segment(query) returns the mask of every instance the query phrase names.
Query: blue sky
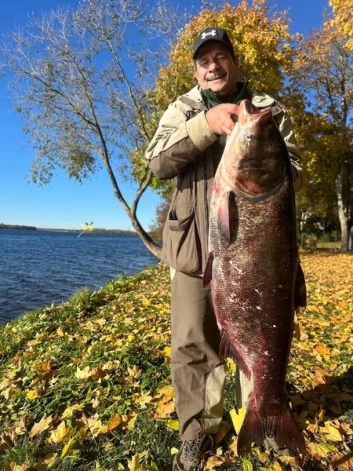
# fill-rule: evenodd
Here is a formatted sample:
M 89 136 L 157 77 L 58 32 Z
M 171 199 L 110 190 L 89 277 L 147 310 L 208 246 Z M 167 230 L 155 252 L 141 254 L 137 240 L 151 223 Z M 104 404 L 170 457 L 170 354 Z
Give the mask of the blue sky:
M 113 194 L 112 188 L 107 176 L 103 171 L 80 184 L 70 179 L 64 174 L 58 172 L 49 185 L 40 187 L 28 182 L 30 169 L 35 153 L 27 141 L 27 137 L 22 131 L 21 117 L 13 111 L 14 104 L 10 101 L 3 82 L 0 82 L 0 223 L 31 225 L 37 227 L 79 229 L 83 223 L 93 221 L 95 227 L 131 229 L 131 224 L 126 214 Z M 280 10 L 288 10 L 291 21 L 291 31 L 306 34 L 313 28 L 319 28 L 322 23 L 324 9 L 329 9 L 327 0 L 269 0 L 268 5 L 272 8 Z M 0 12 L 0 32 L 25 25 L 28 13 L 41 14 L 59 6 L 78 5 L 78 0 L 12 0 L 1 3 Z M 148 191 L 140 202 L 138 215 L 143 226 L 148 229 L 154 217 L 159 198 L 154 192 Z M 202 1 L 179 0 L 174 2 L 186 8 L 194 7 L 194 11 L 198 11 Z M 122 184 L 122 190 L 127 199 L 132 198 L 134 190 L 129 184 Z M 237 1 L 230 2 L 235 5 Z

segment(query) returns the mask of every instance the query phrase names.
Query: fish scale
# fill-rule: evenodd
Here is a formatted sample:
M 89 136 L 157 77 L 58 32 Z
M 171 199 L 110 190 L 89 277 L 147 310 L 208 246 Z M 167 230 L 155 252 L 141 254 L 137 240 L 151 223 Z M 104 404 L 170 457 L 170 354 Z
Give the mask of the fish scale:
M 238 454 L 249 452 L 252 444 L 262 445 L 267 437 L 272 437 L 278 445 L 288 447 L 294 452 L 305 453 L 304 441 L 291 413 L 285 391 L 285 380 L 292 335 L 294 311 L 297 306 L 305 304 L 298 294 L 304 281 L 298 258 L 296 235 L 294 191 L 290 159 L 283 139 L 272 117 L 270 109 L 258 111 L 249 101 L 245 100 L 239 106 L 238 121 L 228 140 L 215 177 L 210 209 L 209 258 L 204 276 L 204 284 L 211 283 L 211 292 L 218 325 L 222 334 L 220 351 L 221 357 L 231 356 L 253 385 L 244 422 L 238 437 Z

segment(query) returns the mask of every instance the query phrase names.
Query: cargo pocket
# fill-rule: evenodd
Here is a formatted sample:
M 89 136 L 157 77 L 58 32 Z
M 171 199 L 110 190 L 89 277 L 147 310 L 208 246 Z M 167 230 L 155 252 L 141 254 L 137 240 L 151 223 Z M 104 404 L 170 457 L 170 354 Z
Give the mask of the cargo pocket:
M 180 208 L 176 209 L 172 209 L 169 213 L 165 227 L 163 239 L 163 257 L 166 262 L 178 271 L 186 273 L 198 273 L 200 270 L 200 258 L 198 252 L 199 242 L 195 219 L 194 208 Z

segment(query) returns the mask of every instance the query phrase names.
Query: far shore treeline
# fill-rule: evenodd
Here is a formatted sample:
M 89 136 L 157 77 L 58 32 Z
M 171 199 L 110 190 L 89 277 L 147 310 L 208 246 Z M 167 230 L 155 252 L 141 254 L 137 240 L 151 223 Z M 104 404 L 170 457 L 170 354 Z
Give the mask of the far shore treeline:
M 66 232 L 81 233 L 82 229 L 48 228 L 39 228 L 32 226 L 20 225 L 16 225 L 0 223 L 0 229 L 22 230 L 26 230 L 59 232 Z M 135 232 L 130 230 L 116 229 L 95 228 L 89 232 L 92 233 L 115 234 L 137 236 Z

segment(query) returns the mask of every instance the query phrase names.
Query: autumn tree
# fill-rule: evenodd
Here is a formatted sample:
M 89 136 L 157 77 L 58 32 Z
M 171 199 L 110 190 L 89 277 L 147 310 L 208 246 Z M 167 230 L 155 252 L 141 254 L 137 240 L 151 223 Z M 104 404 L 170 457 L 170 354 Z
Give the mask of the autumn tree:
M 186 20 L 171 4 L 158 2 L 147 8 L 145 2 L 137 0 L 83 0 L 77 10 L 60 8 L 41 18 L 32 17 L 25 31 L 15 31 L 2 45 L 2 58 L 13 78 L 11 89 L 15 96 L 18 111 L 24 119 L 25 128 L 36 151 L 36 156 L 32 169 L 33 182 L 47 184 L 57 169 L 63 169 L 70 177 L 81 181 L 101 167 L 107 171 L 115 195 L 128 215 L 134 228 L 150 251 L 159 257 L 160 249 L 141 225 L 136 214 L 139 201 L 148 186 L 158 187 L 160 183 L 152 176 L 143 157 L 144 151 L 153 134 L 156 125 L 153 120 L 153 104 L 149 97 L 157 71 L 167 56 L 165 51 L 170 50 L 172 38 L 176 38 L 178 29 Z M 121 190 L 121 183 L 126 178 L 135 183 L 136 192 L 132 202 L 127 201 Z
M 204 9 L 186 25 L 181 36 L 171 52 L 168 66 L 160 70 L 157 82 L 156 101 L 161 109 L 165 109 L 171 101 L 175 100 L 177 96 L 189 90 L 195 83 L 192 56 L 192 45 L 200 31 L 211 25 L 217 26 L 227 30 L 240 61 L 240 66 L 238 77 L 240 81 L 248 81 L 251 87 L 264 90 L 270 94 L 278 96 L 283 86 L 284 79 L 283 70 L 290 62 L 294 52 L 292 44 L 296 37 L 289 34 L 289 26 L 286 12 L 274 12 L 270 14 L 266 0 L 254 0 L 251 6 L 248 1 L 244 0 L 234 7 L 226 1 L 221 9 L 217 3 L 217 8 Z
M 315 212 L 317 207 L 332 197 L 331 206 L 335 207 L 339 219 L 342 237 L 341 248 L 345 252 L 352 248 L 353 202 L 353 138 L 352 122 L 353 98 L 353 52 L 346 47 L 347 37 L 343 32 L 334 22 L 327 20 L 320 31 L 313 32 L 307 39 L 303 39 L 299 46 L 297 58 L 293 63 L 293 78 L 291 84 L 292 91 L 301 91 L 301 96 L 306 96 L 305 105 L 298 117 L 297 128 L 304 147 L 303 162 L 309 176 L 306 187 L 306 191 L 309 210 Z M 322 193 L 313 191 L 318 188 Z
M 345 37 L 345 45 L 349 50 L 353 51 L 353 0 L 330 0 L 330 5 L 332 6 L 334 15 L 331 21 L 334 24 L 342 31 Z
M 289 35 L 289 27 L 286 12 L 270 14 L 266 0 L 254 0 L 251 6 L 248 1 L 243 1 L 234 7 L 228 2 L 204 2 L 201 12 L 192 19 L 183 29 L 169 56 L 169 62 L 167 66 L 160 69 L 156 84 L 156 89 L 152 100 L 156 104 L 155 115 L 159 119 L 165 109 L 180 95 L 186 92 L 196 84 L 194 77 L 194 66 L 192 58 L 192 52 L 193 44 L 199 32 L 211 25 L 217 26 L 227 30 L 240 60 L 240 66 L 238 77 L 239 81 L 248 81 L 253 88 L 265 90 L 275 96 L 279 96 L 284 82 L 284 68 L 290 64 L 293 53 L 292 44 L 297 37 Z M 160 206 L 153 229 L 160 233 L 163 216 L 166 214 L 167 202 L 172 187 L 164 187 L 164 193 L 165 203 Z

